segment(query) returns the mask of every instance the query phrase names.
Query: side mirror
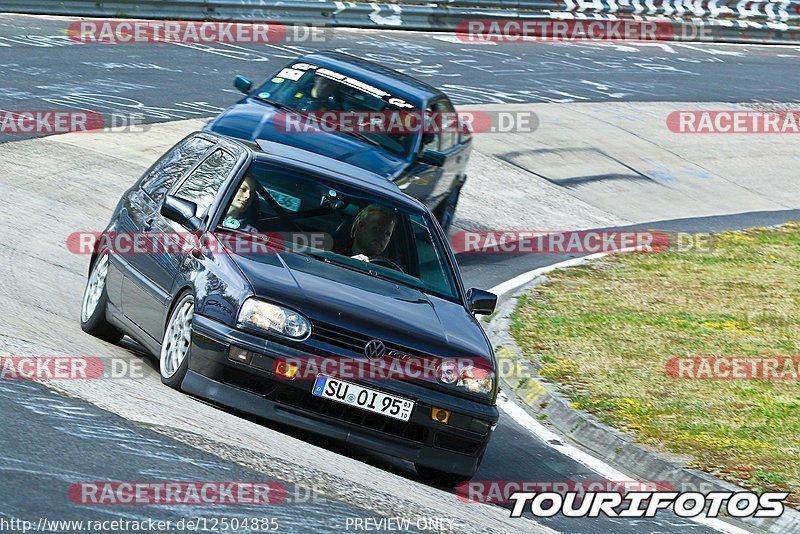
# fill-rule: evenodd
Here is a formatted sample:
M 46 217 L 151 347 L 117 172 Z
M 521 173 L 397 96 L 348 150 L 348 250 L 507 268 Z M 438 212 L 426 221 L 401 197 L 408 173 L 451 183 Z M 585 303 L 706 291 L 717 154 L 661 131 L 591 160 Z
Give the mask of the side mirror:
M 484 315 L 490 315 L 494 312 L 497 302 L 497 295 L 480 289 L 472 288 L 467 291 L 468 310 L 472 313 Z
M 202 227 L 202 223 L 196 216 L 197 205 L 193 202 L 173 196 L 167 195 L 161 207 L 160 212 L 164 217 L 188 228 L 193 231 L 199 231 Z
M 234 87 L 244 94 L 249 94 L 251 90 L 253 83 L 247 78 L 241 75 L 236 75 L 234 79 Z
M 417 160 L 423 163 L 428 164 L 436 167 L 440 167 L 444 166 L 446 158 L 444 153 L 432 150 L 424 150 Z

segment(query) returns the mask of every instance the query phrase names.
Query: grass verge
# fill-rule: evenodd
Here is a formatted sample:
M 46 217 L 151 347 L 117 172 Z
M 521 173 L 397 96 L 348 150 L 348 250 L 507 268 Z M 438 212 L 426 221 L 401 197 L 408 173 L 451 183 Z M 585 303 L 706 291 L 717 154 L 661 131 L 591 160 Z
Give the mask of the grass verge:
M 671 377 L 666 370 L 670 358 L 723 357 L 750 358 L 800 358 L 800 225 L 792 223 L 776 228 L 717 234 L 709 241 L 713 251 L 701 251 L 613 255 L 587 265 L 551 273 L 548 282 L 525 293 L 512 317 L 512 334 L 526 355 L 538 366 L 541 377 L 558 385 L 576 408 L 586 410 L 613 427 L 634 433 L 638 441 L 655 449 L 693 457 L 689 465 L 750 489 L 791 491 L 789 501 L 800 510 L 800 380 L 703 380 Z

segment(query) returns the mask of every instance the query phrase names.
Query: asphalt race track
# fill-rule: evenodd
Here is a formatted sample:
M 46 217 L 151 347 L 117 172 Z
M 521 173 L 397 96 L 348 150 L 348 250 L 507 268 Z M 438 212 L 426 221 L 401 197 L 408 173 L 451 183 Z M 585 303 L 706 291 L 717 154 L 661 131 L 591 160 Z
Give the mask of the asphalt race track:
M 533 521 L 509 519 L 505 509 L 487 515 L 479 505 L 460 505 L 452 491 L 419 484 L 412 464 L 343 446 L 288 428 L 245 418 L 168 390 L 160 384 L 155 362 L 127 340 L 119 347 L 109 347 L 81 333 L 77 318 L 86 265 L 85 257 L 61 262 L 56 244 L 28 254 L 10 229 L 34 226 L 32 238 L 47 236 L 47 224 L 64 232 L 83 218 L 105 220 L 116 199 L 103 184 L 72 193 L 62 176 L 54 175 L 32 185 L 23 174 L 0 179 L 0 210 L 4 236 L 0 248 L 4 277 L 0 298 L 10 321 L 0 332 L 4 355 L 89 353 L 100 350 L 140 362 L 147 372 L 142 384 L 124 385 L 112 396 L 105 385 L 88 394 L 94 403 L 57 393 L 38 383 L 0 381 L 0 518 L 101 519 L 121 518 L 244 517 L 265 512 L 245 507 L 105 507 L 73 504 L 67 490 L 74 482 L 97 480 L 266 480 L 286 483 L 288 502 L 266 511 L 280 523 L 280 532 L 345 531 L 345 517 L 376 518 L 396 515 L 458 518 L 469 507 L 472 511 L 454 531 L 534 531 Z M 65 35 L 68 20 L 0 14 L 0 110 L 89 109 L 109 114 L 141 113 L 147 123 L 210 117 L 239 98 L 230 81 L 238 73 L 260 80 L 287 60 L 314 48 L 343 50 L 394 67 L 444 89 L 456 104 L 606 102 L 796 102 L 800 97 L 800 47 L 671 44 L 545 43 L 470 45 L 441 34 L 339 30 L 325 33 L 328 42 L 274 45 L 92 45 L 72 43 Z M 589 481 L 601 478 L 592 469 L 567 456 L 502 411 L 501 420 L 476 480 Z M 713 532 L 713 528 L 665 513 L 652 520 L 538 518 L 538 524 L 565 533 Z M 520 274 L 570 257 L 549 255 L 467 255 L 459 258 L 467 286 L 490 288 Z M 800 210 L 780 210 L 649 222 L 636 228 L 709 232 L 775 224 L 800 218 Z M 244 444 L 261 442 L 260 447 L 286 453 L 267 462 Z M 0 157 L 25 136 L 0 134 Z M 153 407 L 142 419 L 117 415 L 134 412 L 150 402 Z M 56 210 L 43 216 L 46 223 L 25 223 L 51 205 Z M 15 296 L 32 290 L 36 293 L 16 302 Z M 308 464 L 308 475 L 297 471 L 296 465 Z M 146 426 L 128 419 L 160 421 Z
M 672 102 L 797 102 L 800 70 L 793 68 L 800 57 L 800 47 L 787 47 L 645 43 L 525 43 L 477 44 L 460 42 L 451 35 L 393 31 L 333 30 L 322 32 L 324 42 L 264 45 L 126 44 L 111 45 L 75 43 L 66 36 L 69 20 L 7 15 L 0 17 L 1 105 L 14 109 L 87 109 L 103 112 L 140 113 L 146 121 L 162 121 L 210 116 L 237 100 L 239 94 L 230 84 L 237 72 L 258 81 L 301 53 L 318 49 L 336 49 L 378 62 L 432 83 L 446 91 L 456 104 L 548 102 L 658 101 Z

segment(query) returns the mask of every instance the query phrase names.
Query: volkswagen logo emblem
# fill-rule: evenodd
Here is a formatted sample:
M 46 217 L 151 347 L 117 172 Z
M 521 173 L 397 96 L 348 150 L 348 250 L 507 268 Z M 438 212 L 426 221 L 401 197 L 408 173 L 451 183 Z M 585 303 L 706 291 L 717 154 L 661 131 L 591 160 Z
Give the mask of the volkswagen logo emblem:
M 366 357 L 371 358 L 382 358 L 386 353 L 386 347 L 382 341 L 373 339 L 367 343 L 364 349 L 364 353 Z

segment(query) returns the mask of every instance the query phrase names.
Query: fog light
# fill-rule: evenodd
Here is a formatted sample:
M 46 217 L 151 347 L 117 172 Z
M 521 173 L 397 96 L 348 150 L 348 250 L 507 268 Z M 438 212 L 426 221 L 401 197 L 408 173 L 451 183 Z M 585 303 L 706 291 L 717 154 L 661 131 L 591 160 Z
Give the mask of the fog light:
M 252 357 L 252 352 L 251 352 L 239 347 L 231 346 L 229 349 L 228 355 L 229 359 L 242 363 L 249 364 Z
M 276 375 L 289 379 L 294 379 L 297 373 L 299 367 L 294 363 L 290 363 L 282 360 L 278 360 L 275 364 L 274 369 Z
M 486 434 L 489 429 L 491 425 L 489 422 L 478 419 L 472 419 L 470 426 L 470 430 L 483 434 Z
M 451 412 L 440 408 L 433 407 L 431 414 L 432 419 L 440 423 L 446 424 L 448 423 Z

